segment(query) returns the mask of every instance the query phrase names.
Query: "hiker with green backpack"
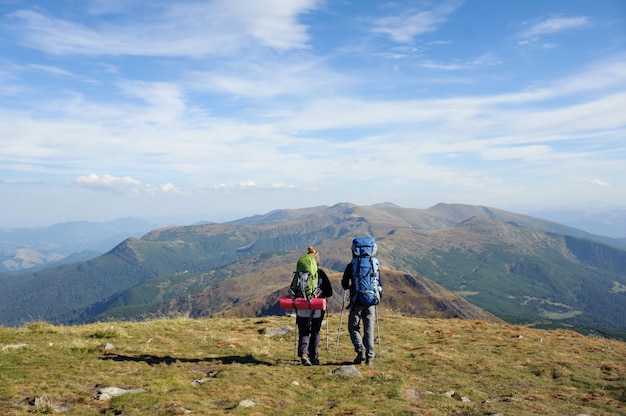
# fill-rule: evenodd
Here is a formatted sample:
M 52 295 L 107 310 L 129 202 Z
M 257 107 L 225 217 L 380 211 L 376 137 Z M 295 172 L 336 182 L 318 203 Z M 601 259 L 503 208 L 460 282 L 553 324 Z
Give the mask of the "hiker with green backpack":
M 326 273 L 318 267 L 319 255 L 316 249 L 309 245 L 306 254 L 300 257 L 296 266 L 296 271 L 290 289 L 290 294 L 296 298 L 305 298 L 309 300 L 319 298 L 327 298 L 333 296 L 332 287 Z M 299 336 L 298 343 L 298 354 L 304 366 L 319 365 L 319 352 L 320 333 L 323 320 L 325 314 L 325 310 L 314 310 L 310 308 L 308 309 L 296 309 L 296 322 L 298 329 Z

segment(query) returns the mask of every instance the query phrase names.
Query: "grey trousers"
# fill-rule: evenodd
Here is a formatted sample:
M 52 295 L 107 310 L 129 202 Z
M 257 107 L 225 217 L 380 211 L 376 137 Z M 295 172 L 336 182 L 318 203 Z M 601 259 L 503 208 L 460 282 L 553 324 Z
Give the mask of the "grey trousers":
M 356 353 L 363 350 L 366 351 L 367 357 L 374 358 L 375 354 L 374 332 L 375 328 L 375 310 L 376 306 L 363 306 L 357 303 L 353 303 L 350 308 L 348 327 L 351 340 L 354 346 Z M 363 323 L 363 336 L 361 336 L 360 329 L 361 320 Z

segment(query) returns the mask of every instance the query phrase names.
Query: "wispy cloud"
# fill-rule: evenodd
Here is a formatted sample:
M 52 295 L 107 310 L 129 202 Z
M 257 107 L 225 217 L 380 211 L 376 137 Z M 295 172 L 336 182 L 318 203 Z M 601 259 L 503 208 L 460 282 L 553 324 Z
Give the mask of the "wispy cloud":
M 141 122 L 146 123 L 165 124 L 179 119 L 183 114 L 185 110 L 185 102 L 183 93 L 178 85 L 173 83 L 160 82 L 130 81 L 121 81 L 117 84 L 121 91 L 131 99 L 139 100 L 148 106 L 136 106 L 134 114 L 133 123 Z
M 596 179 L 594 179 L 590 181 L 592 184 L 598 186 L 598 187 L 607 188 L 611 186 L 612 185 L 608 182 L 602 180 Z
M 95 15 L 101 15 L 122 14 L 127 11 L 129 6 L 129 2 L 125 0 L 89 0 L 86 5 L 88 13 Z
M 94 84 L 98 82 L 93 79 L 76 73 L 57 66 L 44 65 L 34 64 L 29 64 L 25 69 L 32 71 L 41 73 L 55 77 L 60 77 L 79 81 L 81 82 Z
M 27 10 L 19 10 L 10 15 L 13 21 L 12 29 L 20 34 L 20 43 L 56 55 L 78 54 L 85 55 L 189 56 L 193 57 L 211 55 L 237 55 L 242 48 L 258 45 L 281 51 L 308 47 L 307 27 L 298 22 L 299 15 L 313 10 L 319 6 L 317 0 L 272 0 L 261 3 L 253 0 L 239 1 L 216 0 L 211 2 L 195 3 L 154 3 L 145 7 L 158 9 L 165 6 L 165 12 L 152 19 L 123 15 L 114 23 L 103 23 L 95 27 L 51 17 L 43 13 Z
M 295 58 L 285 57 L 278 58 L 270 56 L 265 56 L 263 65 L 259 65 L 256 55 L 249 60 L 244 58 L 230 64 L 225 64 L 220 67 L 204 71 L 191 71 L 187 80 L 187 86 L 197 91 L 204 91 L 236 98 L 250 98 L 255 100 L 270 99 L 277 97 L 290 97 L 309 96 L 330 89 L 336 89 L 343 85 L 344 88 L 354 83 L 353 79 L 330 69 L 319 58 L 305 54 L 299 54 Z
M 485 149 L 482 153 L 483 160 L 509 160 L 514 159 L 537 160 L 547 160 L 554 159 L 554 155 L 551 154 L 551 147 L 544 145 L 517 146 L 513 145 L 513 146 L 501 148 L 495 146 Z
M 45 72 L 50 74 L 62 76 L 73 77 L 75 76 L 75 74 L 62 68 L 52 66 L 32 64 L 33 65 L 29 65 L 29 68 L 38 71 Z
M 572 17 L 553 17 L 534 23 L 528 28 L 522 31 L 518 36 L 520 39 L 519 44 L 526 44 L 536 42 L 546 35 L 556 34 L 574 29 L 579 29 L 589 27 L 591 23 L 590 18 L 585 16 L 576 16 Z
M 43 184 L 43 181 L 39 180 L 19 179 L 0 179 L 0 184 L 15 185 L 19 186 L 26 185 L 39 185 Z
M 465 61 L 461 60 L 457 60 L 456 62 L 448 63 L 439 63 L 431 61 L 421 62 L 419 66 L 432 69 L 438 69 L 446 71 L 450 71 L 469 70 L 485 68 L 500 65 L 502 61 L 490 53 L 489 53 L 472 60 Z
M 450 15 L 462 5 L 462 1 L 447 1 L 436 5 L 432 9 L 420 10 L 413 10 L 397 15 L 384 17 L 376 20 L 372 31 L 375 33 L 389 35 L 394 41 L 404 43 L 411 42 L 417 36 L 426 33 L 435 31 L 443 24 L 448 21 Z

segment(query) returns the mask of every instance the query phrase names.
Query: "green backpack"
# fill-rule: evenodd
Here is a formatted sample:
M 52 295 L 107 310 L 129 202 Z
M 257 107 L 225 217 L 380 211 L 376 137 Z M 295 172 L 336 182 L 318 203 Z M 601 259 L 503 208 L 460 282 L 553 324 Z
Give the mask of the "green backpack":
M 318 269 L 317 262 L 312 254 L 306 254 L 301 256 L 297 263 L 290 289 L 290 291 L 295 297 L 310 298 L 315 297 L 319 288 Z

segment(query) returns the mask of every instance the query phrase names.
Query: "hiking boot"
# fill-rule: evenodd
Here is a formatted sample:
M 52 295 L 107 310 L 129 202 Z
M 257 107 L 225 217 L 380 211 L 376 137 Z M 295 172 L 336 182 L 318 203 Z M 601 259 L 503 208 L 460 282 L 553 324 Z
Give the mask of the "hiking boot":
M 312 364 L 312 365 L 317 366 L 321 365 L 320 364 L 320 363 L 319 359 L 314 358 L 310 358 L 312 359 L 310 360 Z
M 366 358 L 366 354 L 364 350 L 361 350 L 357 352 L 357 356 L 355 358 L 353 362 L 355 364 L 361 364 Z
M 308 355 L 307 354 L 303 354 L 301 357 L 301 361 L 304 366 L 311 366 L 312 364 L 311 360 L 310 360 Z
M 366 361 L 365 359 L 365 364 L 369 367 L 371 367 L 373 363 L 373 357 L 367 357 Z

